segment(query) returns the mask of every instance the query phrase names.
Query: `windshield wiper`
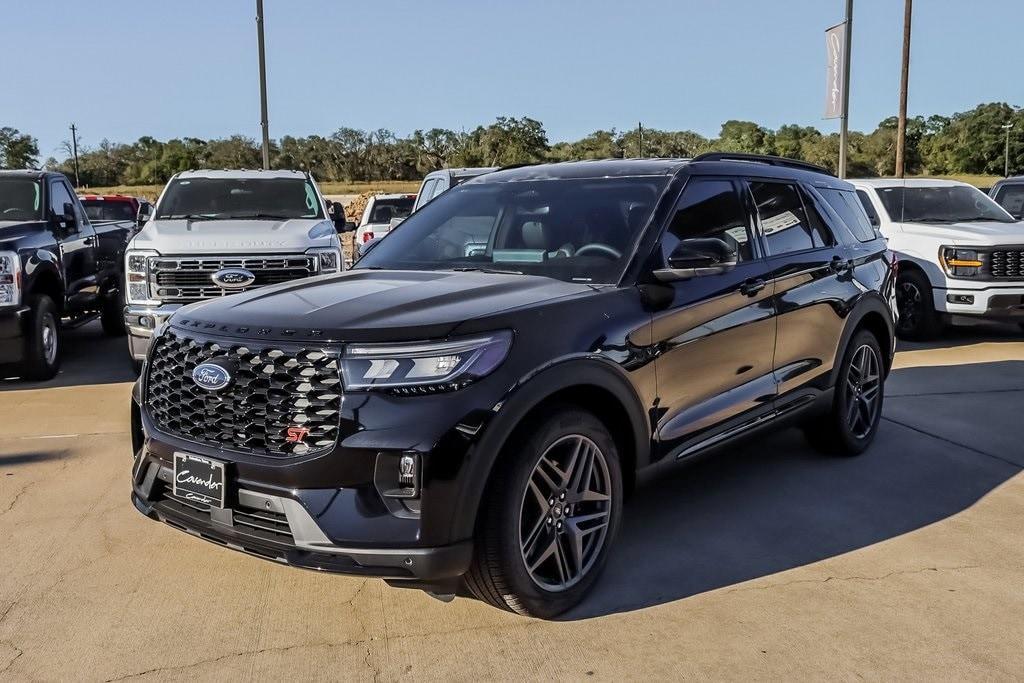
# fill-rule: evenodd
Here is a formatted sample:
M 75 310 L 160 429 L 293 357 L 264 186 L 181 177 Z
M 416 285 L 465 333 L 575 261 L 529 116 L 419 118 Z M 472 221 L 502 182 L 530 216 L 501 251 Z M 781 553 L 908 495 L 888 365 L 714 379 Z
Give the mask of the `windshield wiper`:
M 514 270 L 498 269 L 474 266 L 464 266 L 452 268 L 450 270 L 458 272 L 479 272 L 491 274 L 512 274 L 523 275 L 523 271 Z
M 172 214 L 174 215 L 160 216 L 156 217 L 159 219 L 182 219 L 192 221 L 212 220 L 216 220 L 219 218 L 215 215 L 201 214 Z
M 290 220 L 295 217 L 268 213 L 257 212 L 252 214 L 234 215 L 225 216 L 224 218 L 232 220 L 253 219 L 280 220 Z

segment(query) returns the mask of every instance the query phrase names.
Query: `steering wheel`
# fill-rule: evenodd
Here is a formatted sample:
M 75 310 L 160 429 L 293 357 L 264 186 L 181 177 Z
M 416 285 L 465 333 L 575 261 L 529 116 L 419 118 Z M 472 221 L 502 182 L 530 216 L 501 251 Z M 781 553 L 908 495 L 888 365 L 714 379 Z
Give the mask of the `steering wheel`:
M 24 209 L 17 207 L 10 207 L 12 208 L 5 209 L 2 213 L 3 215 L 26 213 Z
M 579 248 L 575 253 L 576 256 L 584 255 L 586 252 L 590 251 L 619 260 L 622 256 L 620 251 L 606 244 L 600 243 L 589 243 Z

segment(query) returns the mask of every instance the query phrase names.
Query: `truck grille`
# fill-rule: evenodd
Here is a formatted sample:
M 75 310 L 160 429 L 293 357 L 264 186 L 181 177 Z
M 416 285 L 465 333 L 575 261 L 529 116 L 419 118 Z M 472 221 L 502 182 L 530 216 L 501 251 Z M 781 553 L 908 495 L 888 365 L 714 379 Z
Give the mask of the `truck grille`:
M 281 256 L 245 257 L 216 256 L 202 257 L 160 257 L 152 260 L 151 267 L 155 297 L 161 301 L 174 302 L 188 302 L 238 293 L 261 286 L 286 282 L 317 274 L 317 261 L 314 255 L 286 255 Z M 254 282 L 244 287 L 234 288 L 224 288 L 214 283 L 211 276 L 226 268 L 240 268 L 250 271 L 255 277 Z
M 988 263 L 989 267 L 989 274 L 994 278 L 1003 278 L 1024 279 L 1024 248 L 1015 248 L 1015 249 L 992 251 L 990 254 Z
M 333 447 L 337 440 L 340 420 L 341 385 L 337 354 L 331 351 L 260 342 L 253 344 L 189 336 L 169 328 L 156 342 L 148 366 L 146 389 L 148 413 L 160 430 L 189 441 L 253 454 L 284 457 L 316 453 Z M 191 377 L 196 365 L 215 359 L 229 369 L 232 381 L 221 390 L 207 390 L 199 387 Z

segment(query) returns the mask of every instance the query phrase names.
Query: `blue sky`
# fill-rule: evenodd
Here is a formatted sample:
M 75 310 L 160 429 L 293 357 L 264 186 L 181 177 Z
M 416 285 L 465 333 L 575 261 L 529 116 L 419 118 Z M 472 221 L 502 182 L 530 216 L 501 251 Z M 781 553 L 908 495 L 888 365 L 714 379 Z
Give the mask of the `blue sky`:
M 821 120 L 824 94 L 824 28 L 841 20 L 844 0 L 418 0 L 265 0 L 271 136 L 328 134 L 339 127 L 388 128 L 399 134 L 433 126 L 469 129 L 501 115 L 528 115 L 543 121 L 552 142 L 577 138 L 597 128 L 647 126 L 716 135 L 722 122 L 731 118 L 754 120 L 772 127 L 791 122 L 837 131 L 838 122 Z M 259 137 L 258 90 L 254 0 L 99 0 L 95 2 L 3 0 L 0 40 L 5 64 L 0 70 L 0 125 L 12 125 L 39 138 L 41 157 L 56 155 L 72 119 L 79 125 L 83 144 L 91 147 L 101 140 L 132 141 L 142 135 L 215 137 L 236 133 Z M 1024 105 L 1019 53 L 1024 7 L 1022 0 L 919 0 L 915 5 L 910 114 L 952 113 L 988 100 Z M 903 0 L 855 0 L 851 127 L 868 131 L 897 108 Z

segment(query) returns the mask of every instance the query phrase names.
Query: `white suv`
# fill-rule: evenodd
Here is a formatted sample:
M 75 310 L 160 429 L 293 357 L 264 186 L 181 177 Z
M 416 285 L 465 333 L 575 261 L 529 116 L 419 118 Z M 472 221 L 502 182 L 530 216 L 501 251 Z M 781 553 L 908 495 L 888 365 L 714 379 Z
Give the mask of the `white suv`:
M 139 215 L 144 227 L 130 240 L 125 254 L 126 294 L 125 318 L 131 355 L 137 369 L 146 356 L 153 332 L 176 310 L 189 303 L 320 274 L 339 272 L 343 267 L 338 233 L 355 229 L 355 224 L 346 222 L 341 204 L 327 204 L 311 175 L 295 171 L 223 170 L 203 170 L 178 173 L 168 181 L 151 215 Z
M 1019 222 L 982 192 L 969 184 L 947 180 L 913 179 L 851 180 L 872 222 L 888 240 L 889 246 L 899 257 L 899 272 L 896 296 L 899 315 L 898 334 L 907 339 L 925 339 L 937 335 L 944 323 L 955 315 L 1011 321 L 1024 325 L 1024 222 Z

